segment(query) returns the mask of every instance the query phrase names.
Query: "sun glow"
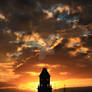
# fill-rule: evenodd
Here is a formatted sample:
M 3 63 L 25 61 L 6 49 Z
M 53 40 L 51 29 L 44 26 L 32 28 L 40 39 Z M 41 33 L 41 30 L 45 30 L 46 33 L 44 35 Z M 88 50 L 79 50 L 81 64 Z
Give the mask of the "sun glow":
M 24 90 L 29 90 L 36 91 L 39 84 L 39 82 L 31 82 L 29 83 L 20 84 L 18 87 L 18 88 Z
M 60 81 L 62 80 L 58 81 L 60 80 L 56 81 L 51 81 L 51 83 L 50 83 L 54 91 L 55 88 L 56 89 L 63 88 L 65 84 L 66 87 L 81 87 L 89 85 L 90 86 L 92 86 L 92 82 L 91 84 L 92 79 L 70 79 L 68 80 L 64 80 Z M 28 90 L 35 91 L 36 92 L 39 84 L 39 82 L 27 82 L 29 83 L 24 83 L 23 85 L 23 83 L 18 86 L 19 89 L 24 90 Z M 85 84 L 86 84 L 86 85 L 85 85 Z
M 39 83 L 40 82 L 32 82 L 28 83 L 21 84 L 17 87 L 20 89 L 25 90 L 37 91 L 37 90 Z M 51 85 L 53 89 L 63 88 L 64 82 L 62 81 L 54 81 L 56 82 L 51 82 Z

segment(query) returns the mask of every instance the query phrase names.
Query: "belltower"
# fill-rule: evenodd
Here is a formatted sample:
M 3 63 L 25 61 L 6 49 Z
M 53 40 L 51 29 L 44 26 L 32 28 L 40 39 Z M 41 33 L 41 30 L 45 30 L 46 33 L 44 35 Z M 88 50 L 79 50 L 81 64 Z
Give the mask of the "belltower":
M 44 68 L 43 69 L 39 77 L 40 77 L 40 83 L 38 87 L 38 92 L 52 92 L 52 87 L 50 85 L 50 75 L 47 70 L 48 69 Z

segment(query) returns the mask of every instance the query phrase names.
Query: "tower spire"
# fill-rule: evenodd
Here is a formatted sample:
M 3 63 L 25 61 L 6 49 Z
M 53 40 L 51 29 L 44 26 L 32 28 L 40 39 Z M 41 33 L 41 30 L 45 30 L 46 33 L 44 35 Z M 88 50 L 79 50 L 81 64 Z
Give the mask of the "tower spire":
M 50 85 L 50 75 L 47 70 L 46 68 L 43 68 L 41 73 L 39 77 L 40 77 L 40 83 L 38 87 L 38 92 L 52 92 L 52 87 Z

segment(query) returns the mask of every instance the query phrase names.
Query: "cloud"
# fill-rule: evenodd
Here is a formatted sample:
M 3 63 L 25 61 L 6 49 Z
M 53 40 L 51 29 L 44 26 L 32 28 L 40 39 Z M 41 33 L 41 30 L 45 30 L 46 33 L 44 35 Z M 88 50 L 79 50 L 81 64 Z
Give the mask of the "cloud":
M 43 0 L 45 1 L 40 0 L 36 1 L 37 0 L 4 0 L 0 2 L 0 30 L 1 28 L 0 35 L 0 62 L 1 66 L 0 71 L 0 75 L 7 77 L 8 78 L 1 78 L 1 80 L 6 81 L 9 79 L 23 80 L 25 76 L 28 78 L 30 77 L 34 79 L 32 75 L 37 75 L 35 76 L 36 78 L 39 72 L 40 72 L 41 68 L 45 66 L 49 68 L 49 71 L 51 68 L 51 75 L 60 79 L 64 79 L 65 78 L 61 76 L 63 75 L 67 75 L 69 79 L 70 78 L 91 78 L 92 76 L 91 72 L 92 68 L 91 69 L 92 63 L 91 65 L 92 57 L 92 46 L 91 42 L 92 34 L 91 29 L 92 31 L 91 15 L 90 8 L 91 10 L 90 0 L 80 1 L 82 0 L 76 1 L 78 0 L 72 1 L 56 1 L 58 0 L 51 1 Z M 39 64 L 44 64 L 40 68 L 36 66 L 37 67 L 34 66 Z M 13 65 L 11 62 L 9 64 L 9 61 L 13 61 Z M 57 11 L 59 11 L 59 16 L 57 13 Z M 59 75 L 55 75 L 54 73 L 58 74 Z M 57 16 L 55 19 L 56 14 Z
M 13 66 L 14 62 L 5 62 L 7 63 L 3 62 L 5 63 L 0 63 L 0 81 L 3 82 L 10 81 L 8 80 L 14 79 L 20 76 L 18 74 L 17 76 L 14 72 Z
M 7 88 L 11 87 L 11 88 L 15 86 L 12 84 L 10 84 L 6 82 L 0 82 L 0 89 L 3 88 Z

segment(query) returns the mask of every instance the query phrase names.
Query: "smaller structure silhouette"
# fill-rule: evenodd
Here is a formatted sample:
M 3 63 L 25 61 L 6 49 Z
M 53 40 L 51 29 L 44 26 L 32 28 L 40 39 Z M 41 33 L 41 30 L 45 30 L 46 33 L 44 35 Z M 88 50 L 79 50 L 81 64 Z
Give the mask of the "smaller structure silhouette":
M 48 69 L 44 68 L 43 69 L 39 77 L 40 77 L 40 83 L 38 87 L 38 92 L 52 92 L 52 87 L 50 85 L 50 75 L 47 70 Z
M 66 88 L 64 84 L 64 92 L 66 92 Z

